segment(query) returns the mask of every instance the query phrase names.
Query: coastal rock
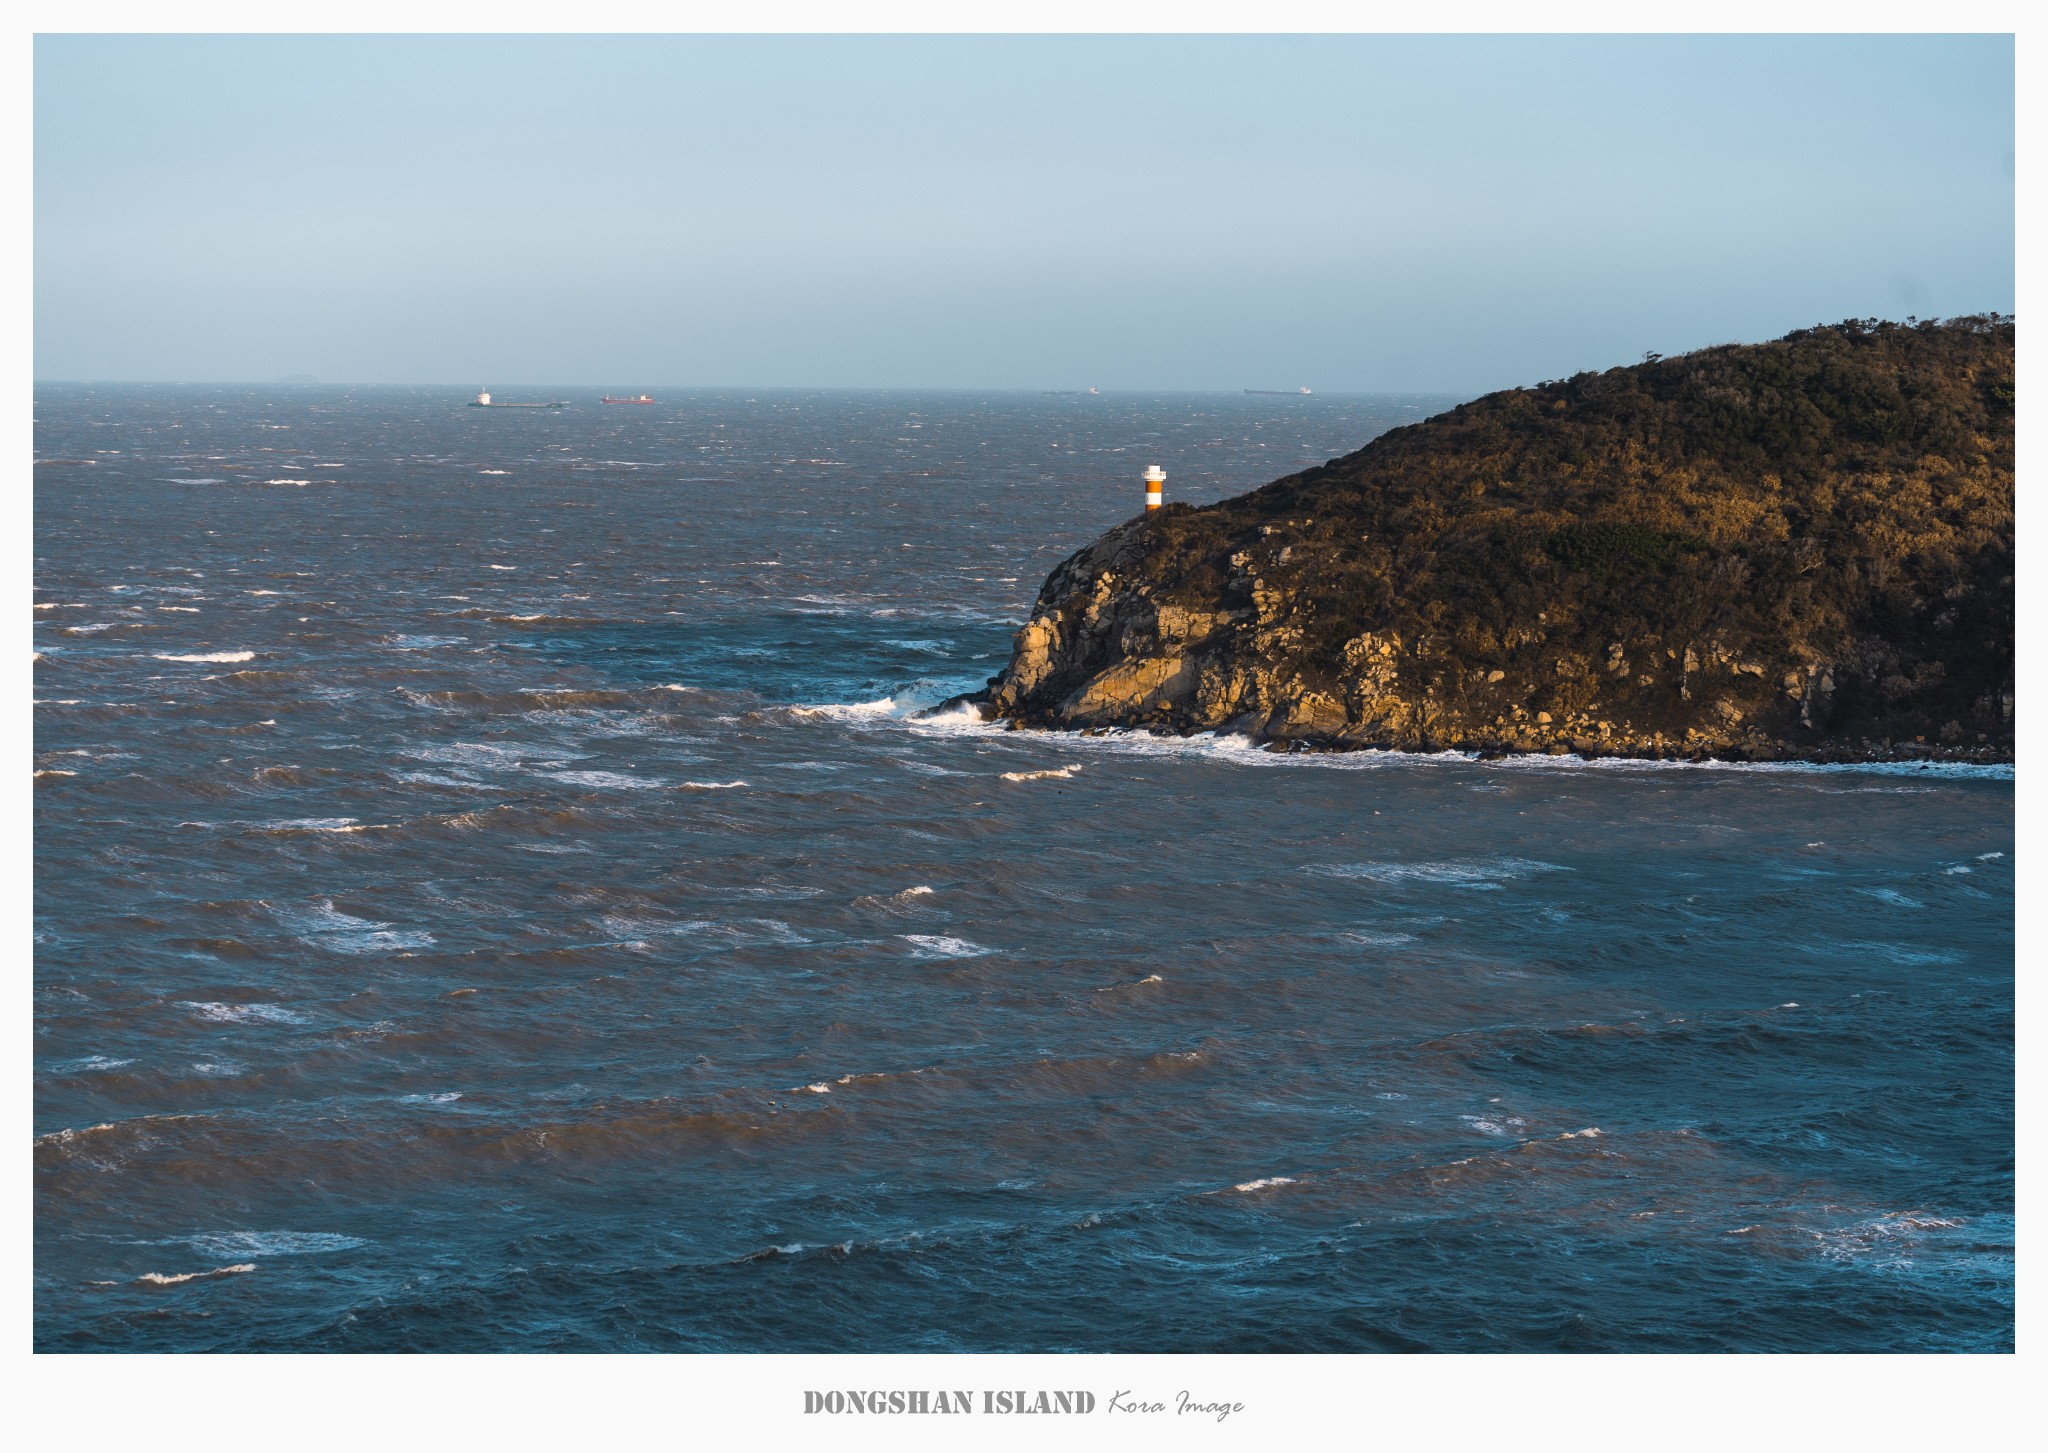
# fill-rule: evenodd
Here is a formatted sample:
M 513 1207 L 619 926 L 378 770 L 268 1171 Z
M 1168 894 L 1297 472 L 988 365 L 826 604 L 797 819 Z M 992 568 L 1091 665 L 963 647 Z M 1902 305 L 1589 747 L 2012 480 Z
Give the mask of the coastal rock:
M 1019 726 L 1239 731 L 1263 743 L 1656 756 L 2012 759 L 2014 740 L 2014 322 L 1996 315 L 1908 325 L 1859 320 L 1494 394 L 1382 436 L 1356 453 L 1208 507 L 1173 504 L 1118 526 L 1051 572 L 1006 668 L 968 701 Z

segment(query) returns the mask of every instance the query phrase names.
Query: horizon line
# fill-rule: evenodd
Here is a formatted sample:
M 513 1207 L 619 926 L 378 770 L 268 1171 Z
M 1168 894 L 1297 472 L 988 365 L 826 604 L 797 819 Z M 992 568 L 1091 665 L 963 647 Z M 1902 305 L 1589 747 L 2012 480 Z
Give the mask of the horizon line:
M 271 379 L 126 379 L 34 378 L 30 386 L 147 387 L 310 389 L 389 388 L 474 391 L 478 386 L 494 393 L 503 389 L 548 390 L 626 388 L 668 390 L 674 392 L 872 392 L 1015 393 L 1050 396 L 1103 397 L 1119 394 L 1202 394 L 1295 397 L 1470 397 L 1466 390 L 1441 388 L 1389 389 L 1333 388 L 1299 392 L 1299 388 L 1259 389 L 1240 387 L 1127 387 L 1063 388 L 1019 385 L 990 386 L 909 384 L 860 385 L 842 384 L 684 384 L 522 383 L 477 385 L 436 382 L 371 382 L 321 379 L 299 380 Z

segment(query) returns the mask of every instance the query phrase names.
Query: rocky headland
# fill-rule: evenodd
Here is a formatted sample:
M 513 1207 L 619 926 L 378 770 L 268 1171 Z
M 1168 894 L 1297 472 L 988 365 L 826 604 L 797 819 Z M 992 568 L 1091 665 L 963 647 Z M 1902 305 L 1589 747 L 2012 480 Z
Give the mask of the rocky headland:
M 1121 524 L 1059 566 L 1046 581 L 1007 667 L 967 701 L 1015 726 L 1236 732 L 1278 746 L 1744 759 L 2011 761 L 2014 749 L 2014 320 L 1993 315 L 1929 322 L 1854 321 L 1495 393 L 1379 437 L 1357 452 L 1208 507 L 1171 504 Z

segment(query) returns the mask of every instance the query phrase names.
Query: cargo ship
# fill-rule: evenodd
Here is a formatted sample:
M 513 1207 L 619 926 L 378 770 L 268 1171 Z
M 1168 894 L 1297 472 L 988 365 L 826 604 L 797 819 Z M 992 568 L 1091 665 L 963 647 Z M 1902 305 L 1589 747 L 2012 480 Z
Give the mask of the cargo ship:
M 656 402 L 651 396 L 644 393 L 636 397 L 619 397 L 605 396 L 601 397 L 601 403 L 608 405 L 650 405 Z
M 567 407 L 566 401 L 541 402 L 494 402 L 488 391 L 482 391 L 466 406 L 486 408 L 537 409 L 559 409 Z
M 1245 389 L 1244 393 L 1248 395 L 1285 397 L 1306 396 L 1311 394 L 1311 389 L 1305 386 L 1292 391 L 1278 390 Z

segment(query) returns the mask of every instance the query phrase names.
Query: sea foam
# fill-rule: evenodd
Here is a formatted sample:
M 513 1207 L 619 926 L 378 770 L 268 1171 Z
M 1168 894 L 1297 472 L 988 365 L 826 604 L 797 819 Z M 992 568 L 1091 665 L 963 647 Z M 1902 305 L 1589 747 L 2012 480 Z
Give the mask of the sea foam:
M 300 1255 L 323 1253 L 357 1248 L 366 1244 L 363 1238 L 327 1232 L 263 1231 L 237 1231 L 203 1234 L 188 1238 L 185 1243 L 202 1254 L 216 1257 Z
M 180 1001 L 183 1006 L 192 1010 L 201 1018 L 212 1022 L 245 1024 L 262 1023 L 285 1024 L 302 1024 L 308 1022 L 305 1015 L 281 1005 L 266 1003 L 252 1003 L 236 1004 L 208 1001 Z
M 916 957 L 953 959 L 977 957 L 995 953 L 994 949 L 959 938 L 933 935 L 907 935 L 898 935 L 911 944 Z

